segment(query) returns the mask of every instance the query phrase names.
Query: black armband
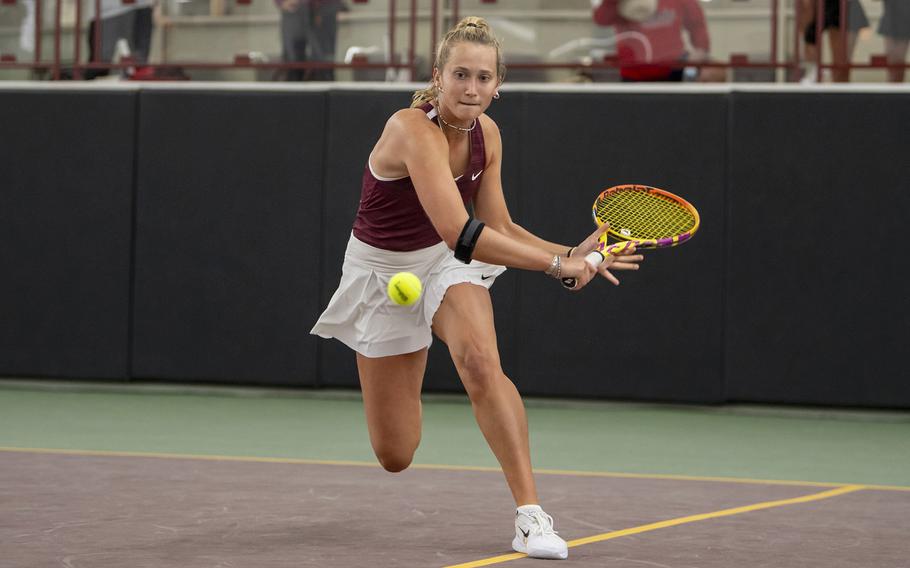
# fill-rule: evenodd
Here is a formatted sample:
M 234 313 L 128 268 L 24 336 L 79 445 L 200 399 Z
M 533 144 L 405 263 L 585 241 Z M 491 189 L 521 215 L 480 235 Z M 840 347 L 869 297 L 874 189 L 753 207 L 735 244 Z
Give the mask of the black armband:
M 465 224 L 458 239 L 454 252 L 455 258 L 466 264 L 470 263 L 473 252 L 480 234 L 484 228 L 485 224 L 473 218 L 470 218 Z

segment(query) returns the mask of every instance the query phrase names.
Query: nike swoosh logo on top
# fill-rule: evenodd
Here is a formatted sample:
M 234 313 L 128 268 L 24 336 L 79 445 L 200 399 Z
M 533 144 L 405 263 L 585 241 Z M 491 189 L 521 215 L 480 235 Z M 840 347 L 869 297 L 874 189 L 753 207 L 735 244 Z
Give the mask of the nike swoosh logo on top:
M 476 180 L 483 172 L 483 170 L 480 171 L 475 174 L 472 174 L 472 181 Z
M 481 279 L 484 280 L 488 279 L 494 276 L 492 275 L 481 275 Z

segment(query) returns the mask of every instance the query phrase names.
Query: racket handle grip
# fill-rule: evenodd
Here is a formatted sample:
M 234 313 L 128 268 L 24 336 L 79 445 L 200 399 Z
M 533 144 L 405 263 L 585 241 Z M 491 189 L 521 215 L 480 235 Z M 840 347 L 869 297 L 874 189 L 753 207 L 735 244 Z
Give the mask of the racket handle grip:
M 605 260 L 605 256 L 599 251 L 594 250 L 587 255 L 586 254 L 585 261 L 594 268 L 597 268 Z M 562 281 L 563 286 L 568 289 L 574 289 L 577 283 L 575 277 L 571 277 L 567 278 L 563 278 Z

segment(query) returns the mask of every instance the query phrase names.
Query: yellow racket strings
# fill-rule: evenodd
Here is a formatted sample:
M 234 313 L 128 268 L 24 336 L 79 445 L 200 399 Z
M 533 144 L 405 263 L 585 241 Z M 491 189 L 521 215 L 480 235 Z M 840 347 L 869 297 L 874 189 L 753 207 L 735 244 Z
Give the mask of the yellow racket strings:
M 611 193 L 598 199 L 595 208 L 598 219 L 602 222 L 610 221 L 610 232 L 625 238 L 656 239 L 672 237 L 691 230 L 695 225 L 695 218 L 689 210 L 674 200 L 658 193 L 653 193 L 643 189 L 631 189 Z

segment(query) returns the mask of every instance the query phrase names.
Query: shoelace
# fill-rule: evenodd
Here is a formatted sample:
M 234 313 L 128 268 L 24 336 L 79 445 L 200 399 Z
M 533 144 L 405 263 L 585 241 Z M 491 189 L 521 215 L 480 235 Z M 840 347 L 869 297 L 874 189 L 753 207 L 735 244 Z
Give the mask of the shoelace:
M 549 515 L 542 511 L 536 512 L 525 515 L 535 520 L 540 529 L 542 534 L 546 535 L 551 534 L 558 534 L 558 532 L 553 529 L 553 518 Z

